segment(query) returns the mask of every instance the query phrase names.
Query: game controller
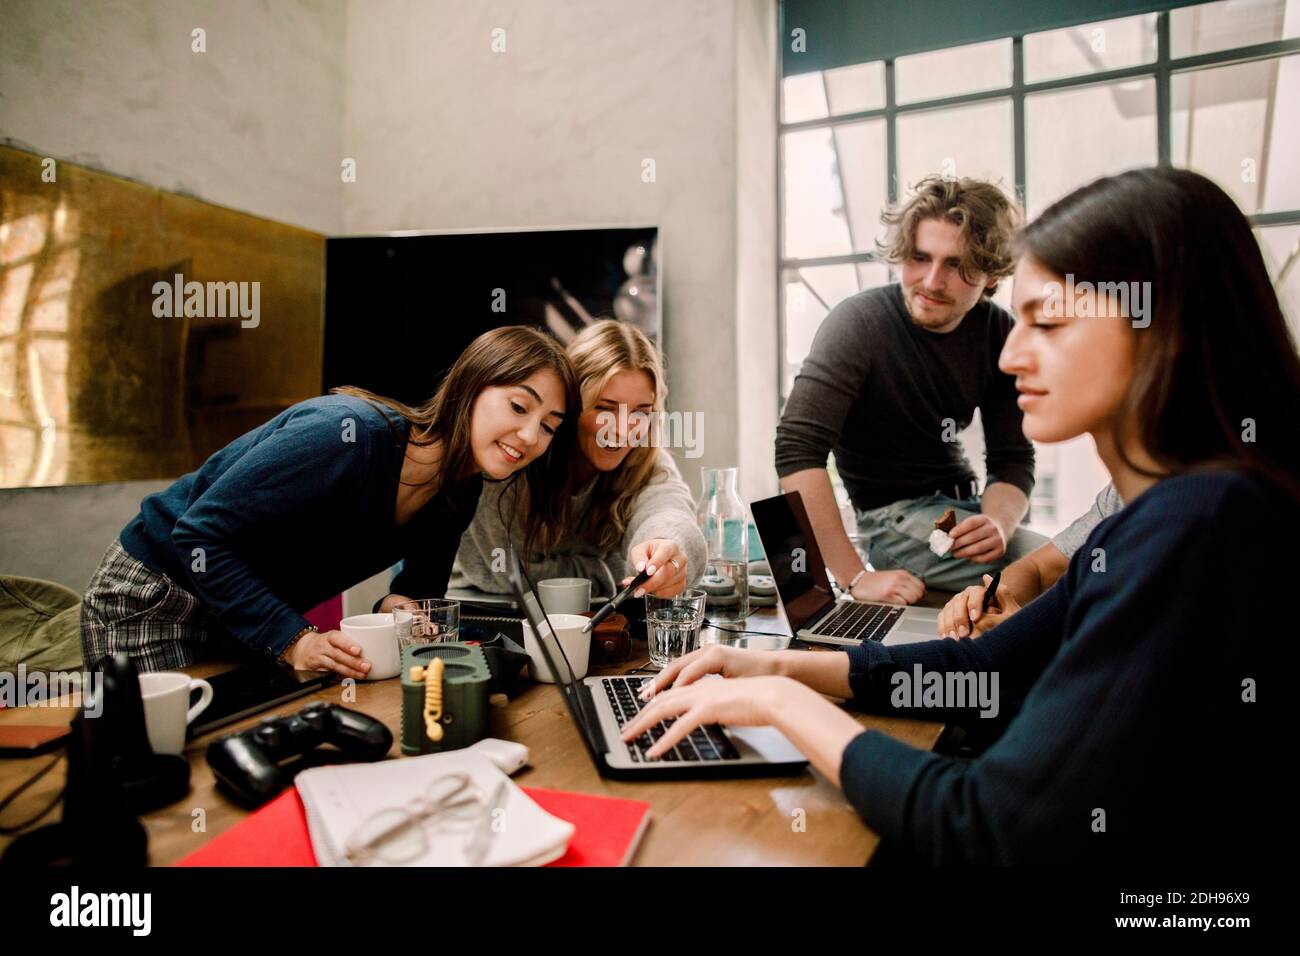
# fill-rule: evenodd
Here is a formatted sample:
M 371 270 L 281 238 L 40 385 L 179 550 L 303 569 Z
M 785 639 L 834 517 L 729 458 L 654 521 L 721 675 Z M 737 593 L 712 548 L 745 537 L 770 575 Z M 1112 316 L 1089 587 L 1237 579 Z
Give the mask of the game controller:
M 217 780 L 241 802 L 251 807 L 260 805 L 275 796 L 292 782 L 292 775 L 278 765 L 286 759 L 308 753 L 322 744 L 331 744 L 348 757 L 358 761 L 375 761 L 385 756 L 392 746 L 393 736 L 387 726 L 369 715 L 325 702 L 315 702 L 293 715 L 265 720 L 256 727 L 221 738 L 208 746 L 206 758 Z

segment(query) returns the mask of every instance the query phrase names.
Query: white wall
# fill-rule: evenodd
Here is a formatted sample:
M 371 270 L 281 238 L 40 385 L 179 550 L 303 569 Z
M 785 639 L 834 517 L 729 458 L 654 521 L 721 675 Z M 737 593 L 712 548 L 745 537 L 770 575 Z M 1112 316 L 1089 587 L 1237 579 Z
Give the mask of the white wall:
M 740 465 L 746 497 L 766 495 L 775 487 L 771 450 L 775 425 L 776 326 L 774 266 L 775 0 L 336 0 L 5 0 L 0 27 L 0 141 L 327 234 L 471 228 L 657 224 L 661 227 L 666 351 L 673 409 L 705 413 L 703 457 L 678 460 L 697 491 L 700 466 Z M 339 174 L 344 157 L 357 159 L 358 182 L 344 184 Z M 505 29 L 506 53 L 492 52 L 492 30 Z M 207 52 L 192 52 L 193 29 L 205 29 Z M 655 182 L 641 181 L 645 159 L 655 160 Z
M 775 0 L 263 0 L 0 0 L 0 142 L 328 234 L 473 228 L 659 224 L 664 275 L 665 346 L 673 409 L 705 412 L 703 457 L 678 461 L 696 494 L 701 466 L 742 466 L 742 493 L 751 500 L 776 489 L 772 453 L 776 415 L 775 188 Z M 357 182 L 341 182 L 340 161 L 357 159 Z M 205 29 L 207 53 L 192 52 L 191 30 Z M 492 30 L 506 30 L 506 53 L 492 53 Z M 356 588 L 349 608 L 367 610 L 371 599 Z M 642 182 L 644 159 L 655 161 L 655 182 Z
M 108 0 L 4 0 L 0 6 L 0 137 L 8 144 L 298 226 L 329 233 L 340 229 L 340 169 L 344 88 L 341 55 L 345 17 L 343 0 Z M 205 29 L 207 53 L 191 51 L 193 29 Z
M 348 80 L 343 152 L 357 160 L 357 182 L 343 186 L 343 222 L 346 233 L 470 228 L 659 224 L 664 278 L 665 343 L 672 409 L 705 412 L 703 458 L 679 461 L 694 490 L 699 490 L 699 465 L 737 465 L 744 432 L 746 484 L 772 482 L 771 444 L 775 425 L 774 182 L 774 59 L 772 0 L 569 0 L 541 3 L 530 0 L 348 0 L 345 69 Z M 505 53 L 491 50 L 495 28 L 505 29 Z M 644 159 L 655 160 L 655 183 L 642 182 Z M 745 269 L 739 267 L 740 229 L 745 231 Z M 737 120 L 747 110 L 764 114 L 759 122 Z M 747 197 L 743 222 L 737 200 Z M 738 299 L 747 313 L 738 321 Z
M 778 347 L 776 167 L 777 115 L 776 99 L 777 45 L 773 0 L 738 0 L 736 11 L 737 210 L 735 236 L 737 260 L 736 307 L 736 347 L 738 371 L 738 436 L 743 498 L 749 502 L 779 492 L 774 462 L 774 444 L 778 413 L 779 351 Z

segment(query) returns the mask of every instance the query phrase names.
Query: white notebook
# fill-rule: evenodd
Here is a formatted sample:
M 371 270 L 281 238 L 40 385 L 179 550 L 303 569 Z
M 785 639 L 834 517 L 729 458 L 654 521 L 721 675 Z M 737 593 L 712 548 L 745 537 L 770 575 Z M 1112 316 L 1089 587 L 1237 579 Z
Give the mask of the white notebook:
M 434 817 L 421 823 L 426 847 L 424 854 L 401 864 L 412 866 L 473 866 L 476 857 L 482 866 L 541 866 L 563 855 L 574 832 L 573 825 L 546 812 L 483 755 L 464 750 L 451 752 L 387 760 L 378 763 L 326 766 L 308 769 L 298 774 L 295 783 L 304 805 L 313 849 L 320 866 L 351 866 L 344 849 L 363 824 L 381 811 L 409 807 L 438 777 L 452 773 L 465 773 L 484 797 L 482 818 L 471 826 L 444 827 Z M 384 861 L 372 859 L 369 865 L 385 865 Z M 486 799 L 501 793 L 500 801 Z

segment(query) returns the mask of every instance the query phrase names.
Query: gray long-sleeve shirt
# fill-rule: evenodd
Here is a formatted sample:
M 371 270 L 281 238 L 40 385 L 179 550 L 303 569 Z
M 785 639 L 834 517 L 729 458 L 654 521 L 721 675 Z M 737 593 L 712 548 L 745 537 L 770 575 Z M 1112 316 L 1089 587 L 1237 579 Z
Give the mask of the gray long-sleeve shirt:
M 650 481 L 637 493 L 622 540 L 609 550 L 599 549 L 570 532 L 548 554 L 530 553 L 525 556 L 525 568 L 533 581 L 556 577 L 585 577 L 592 581 L 592 596 L 610 596 L 617 591 L 618 582 L 633 572 L 626 561 L 629 550 L 636 544 L 659 537 L 673 540 L 686 553 L 688 584 L 693 584 L 703 575 L 707 560 L 706 540 L 698 526 L 693 498 L 671 455 L 661 448 Z M 491 593 L 509 593 L 510 586 L 504 563 L 493 552 L 511 545 L 523 556 L 523 515 L 515 515 L 515 489 L 506 483 L 486 482 L 473 520 L 462 536 L 449 584 L 453 588 L 473 587 Z M 572 513 L 579 516 L 590 509 L 594 481 L 572 498 Z
M 840 476 L 857 509 L 869 509 L 975 478 L 956 435 L 971 423 L 975 408 L 980 409 L 986 448 L 987 483 L 1006 482 L 1029 494 L 1034 484 L 1034 450 L 1024 435 L 1013 378 L 997 369 L 998 356 L 1014 322 L 1007 312 L 986 298 L 976 304 L 955 330 L 942 335 L 917 327 L 907 312 L 899 284 L 894 284 L 853 295 L 834 308 L 822 323 L 786 403 L 777 431 L 775 461 L 780 477 L 807 469 L 826 467 L 828 454 L 834 452 Z

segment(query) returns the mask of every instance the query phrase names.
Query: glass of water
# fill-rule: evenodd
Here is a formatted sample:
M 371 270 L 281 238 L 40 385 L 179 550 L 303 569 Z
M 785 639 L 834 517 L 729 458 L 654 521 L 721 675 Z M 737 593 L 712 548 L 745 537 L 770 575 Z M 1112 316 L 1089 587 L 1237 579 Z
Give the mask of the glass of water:
M 458 601 L 442 599 L 425 599 L 402 603 L 394 607 L 393 613 L 400 649 L 415 645 L 454 641 L 458 640 L 460 605 Z
M 672 598 L 646 595 L 647 633 L 650 662 L 661 668 L 696 649 L 705 609 L 706 593 L 698 589 L 687 589 Z

